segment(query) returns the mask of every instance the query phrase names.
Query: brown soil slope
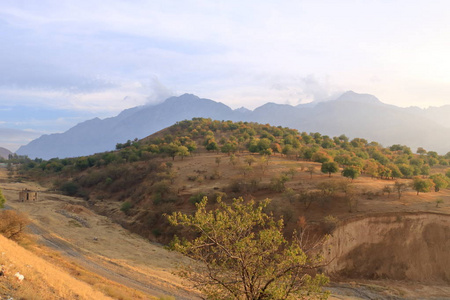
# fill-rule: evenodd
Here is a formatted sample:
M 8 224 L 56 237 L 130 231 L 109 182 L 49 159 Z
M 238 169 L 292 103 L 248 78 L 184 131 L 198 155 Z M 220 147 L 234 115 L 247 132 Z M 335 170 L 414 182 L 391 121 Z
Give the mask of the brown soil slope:
M 428 283 L 437 283 L 446 284 L 450 283 L 450 257 L 449 253 L 450 245 L 450 216 L 446 215 L 430 213 L 394 213 L 364 217 L 348 221 L 333 232 L 332 237 L 326 242 L 324 254 L 327 261 L 333 260 L 327 267 L 328 272 L 352 278 L 361 278 L 374 279 L 387 278 L 397 280 L 410 280 Z

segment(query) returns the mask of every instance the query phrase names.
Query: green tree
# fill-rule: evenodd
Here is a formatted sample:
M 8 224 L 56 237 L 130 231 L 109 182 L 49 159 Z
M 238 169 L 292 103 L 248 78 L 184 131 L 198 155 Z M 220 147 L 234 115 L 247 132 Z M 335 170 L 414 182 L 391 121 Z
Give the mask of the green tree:
M 431 191 L 431 189 L 434 185 L 433 181 L 430 179 L 422 179 L 419 177 L 415 177 L 413 181 L 413 188 L 417 193 L 418 196 L 419 194 L 419 192 L 425 193 Z
M 321 170 L 324 173 L 328 173 L 330 178 L 332 173 L 336 173 L 339 171 L 339 167 L 337 163 L 333 161 L 334 162 L 326 162 L 322 163 Z
M 179 150 L 179 146 L 178 145 L 174 143 L 169 143 L 171 144 L 164 145 L 161 150 L 165 153 L 171 157 L 172 157 L 172 160 L 174 160 L 176 155 L 177 155 Z
M 272 190 L 278 192 L 282 192 L 286 189 L 285 184 L 289 179 L 288 176 L 284 174 L 281 174 L 272 178 L 271 179 L 271 184 L 270 182 L 271 188 Z
M 421 155 L 421 156 L 427 153 L 427 152 L 423 147 L 419 147 L 416 152 L 416 153 Z
M 347 167 L 342 171 L 342 175 L 345 177 L 353 179 L 352 180 L 352 182 L 355 178 L 359 177 L 360 173 L 360 172 L 359 168 L 354 167 L 350 166 L 351 167 Z
M 387 166 L 391 171 L 391 177 L 394 178 L 398 178 L 402 176 L 403 175 L 398 166 L 394 164 L 390 164 Z
M 206 147 L 206 150 L 211 151 L 215 151 L 219 149 L 219 147 L 215 140 L 213 139 L 209 139 L 211 140 L 208 140 L 205 147 Z
M 450 180 L 442 174 L 438 173 L 431 176 L 430 177 L 434 184 L 435 192 L 439 192 L 441 190 L 439 189 L 444 189 L 448 187 L 449 183 Z
M 177 155 L 180 156 L 183 161 L 184 157 L 188 156 L 190 153 L 187 147 L 183 146 L 179 146 L 177 151 Z
M 3 195 L 1 188 L 0 191 L 0 208 L 3 208 L 6 201 L 6 199 Z
M 210 299 L 298 299 L 295 297 L 314 297 L 322 299 L 326 299 L 328 295 L 320 288 L 329 281 L 325 276 L 320 274 L 313 277 L 307 274 L 308 269 L 317 267 L 318 260 L 308 257 L 302 249 L 298 238 L 294 235 L 292 242 L 288 242 L 283 235 L 283 220 L 276 221 L 271 215 L 264 214 L 263 209 L 268 205 L 269 199 L 257 204 L 252 201 L 245 205 L 243 198 L 235 199 L 230 206 L 218 200 L 220 207 L 212 211 L 206 211 L 207 197 L 197 204 L 197 212 L 193 215 L 188 215 L 177 212 L 167 218 L 172 225 L 187 227 L 196 233 L 197 238 L 189 241 L 181 241 L 177 238 L 171 243 L 172 248 L 200 262 L 185 267 L 180 274 L 195 283 L 197 287 Z

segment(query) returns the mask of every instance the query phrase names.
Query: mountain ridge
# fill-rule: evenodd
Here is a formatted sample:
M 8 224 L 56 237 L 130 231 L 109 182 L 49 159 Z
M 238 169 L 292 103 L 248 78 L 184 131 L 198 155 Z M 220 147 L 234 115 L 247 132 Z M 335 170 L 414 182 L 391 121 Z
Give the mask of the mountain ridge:
M 446 127 L 446 112 L 450 110 L 450 106 L 443 108 L 443 113 L 438 108 L 434 109 L 418 110 L 410 108 L 403 108 L 383 103 L 373 95 L 356 93 L 349 90 L 336 99 L 307 106 L 295 106 L 270 102 L 256 108 L 252 111 L 247 109 L 232 109 L 225 104 L 191 94 L 186 94 L 176 97 L 170 97 L 160 104 L 136 107 L 125 110 L 116 116 L 104 119 L 95 118 L 78 124 L 63 133 L 42 136 L 19 149 L 18 154 L 42 158 L 82 156 L 100 152 L 114 150 L 117 143 L 136 138 L 140 139 L 182 120 L 200 117 L 223 120 L 255 122 L 293 128 L 300 131 L 313 132 L 334 136 L 344 134 L 351 138 L 359 137 L 378 142 L 384 145 L 403 144 L 413 148 L 421 147 L 442 153 L 450 152 L 450 142 L 440 137 L 450 135 L 450 125 Z

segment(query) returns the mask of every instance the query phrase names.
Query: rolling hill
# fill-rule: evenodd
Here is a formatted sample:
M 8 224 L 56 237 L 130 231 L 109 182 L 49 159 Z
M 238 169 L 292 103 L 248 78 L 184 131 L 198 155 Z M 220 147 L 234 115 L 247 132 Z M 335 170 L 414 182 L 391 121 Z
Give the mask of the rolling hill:
M 202 99 L 189 93 L 178 97 L 172 97 L 157 105 L 136 107 L 123 111 L 117 116 L 101 120 L 97 118 L 83 122 L 63 133 L 44 135 L 19 149 L 17 154 L 46 159 L 82 156 L 114 149 L 116 144 L 136 138 L 140 139 L 160 130 L 176 122 L 197 117 L 205 117 L 218 120 L 249 121 L 294 128 L 302 132 L 319 132 L 326 135 L 335 136 L 344 134 L 350 138 L 358 137 L 381 143 L 385 146 L 396 144 L 405 144 L 414 150 L 420 147 L 444 154 L 450 151 L 450 140 L 443 138 L 450 135 L 450 125 L 446 117 L 450 106 L 426 109 L 412 108 L 402 108 L 382 103 L 375 96 L 348 91 L 335 100 L 315 104 L 293 106 L 271 103 L 267 103 L 251 111 L 242 108 L 234 110 L 224 104 L 207 99 Z

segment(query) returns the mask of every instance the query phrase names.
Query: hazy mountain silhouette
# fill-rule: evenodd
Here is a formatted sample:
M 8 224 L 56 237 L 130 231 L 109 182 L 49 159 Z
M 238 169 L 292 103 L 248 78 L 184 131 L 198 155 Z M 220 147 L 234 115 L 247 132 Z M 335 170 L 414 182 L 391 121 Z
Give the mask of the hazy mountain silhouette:
M 178 97 L 172 97 L 157 105 L 137 107 L 125 110 L 117 116 L 101 120 L 97 118 L 83 122 L 63 133 L 42 136 L 19 149 L 18 154 L 44 158 L 81 156 L 115 149 L 117 143 L 136 138 L 142 138 L 182 120 L 198 117 L 206 117 L 219 120 L 248 121 L 295 128 L 302 132 L 319 132 L 326 135 L 333 136 L 344 134 L 351 138 L 359 137 L 378 142 L 385 146 L 396 144 L 403 144 L 411 147 L 414 152 L 418 146 L 444 154 L 450 151 L 450 140 L 446 139 L 450 134 L 450 123 L 447 117 L 450 113 L 450 106 L 426 109 L 412 108 L 402 108 L 383 103 L 374 96 L 366 94 L 359 94 L 349 91 L 334 100 L 314 104 L 294 106 L 282 104 L 268 103 L 261 106 L 252 111 L 244 108 L 233 110 L 224 104 L 207 99 L 202 99 L 189 93 Z
M 1 147 L 0 147 L 0 157 L 7 159 L 10 154 L 14 154 L 9 150 L 5 148 Z

